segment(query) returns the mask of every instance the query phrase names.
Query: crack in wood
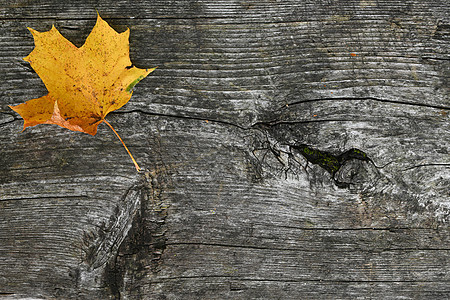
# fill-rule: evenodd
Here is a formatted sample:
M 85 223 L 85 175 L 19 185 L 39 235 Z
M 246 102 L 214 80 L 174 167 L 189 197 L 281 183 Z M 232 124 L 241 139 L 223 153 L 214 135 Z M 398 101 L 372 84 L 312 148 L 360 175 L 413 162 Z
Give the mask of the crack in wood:
M 427 167 L 450 167 L 450 164 L 446 163 L 427 163 L 429 164 L 425 164 L 415 165 L 404 169 L 401 171 L 406 171 L 411 170 L 416 168 Z
M 193 246 L 199 246 L 214 247 L 227 248 L 248 249 L 259 250 L 280 251 L 287 252 L 310 253 L 316 253 L 318 249 L 306 249 L 294 248 L 272 247 L 267 247 L 248 245 L 225 244 L 217 243 L 188 242 L 172 242 L 165 245 L 170 246 L 186 245 Z M 378 253 L 397 252 L 406 251 L 404 252 L 425 251 L 446 251 L 450 250 L 450 248 L 420 248 L 407 247 L 403 248 L 396 248 L 374 249 L 367 250 L 363 249 L 358 249 L 362 253 Z M 333 253 L 352 253 L 356 250 L 353 249 L 345 250 L 329 250 L 323 249 L 322 252 Z
M 183 279 L 204 279 L 213 278 L 236 279 L 240 281 L 268 282 L 298 283 L 307 282 L 312 282 L 335 283 L 429 283 L 427 282 L 433 283 L 437 282 L 448 283 L 448 281 L 444 280 L 440 281 L 434 280 L 343 280 L 321 279 L 291 279 L 283 278 L 285 279 L 263 278 L 257 278 L 241 277 L 230 275 L 231 276 L 217 275 L 205 275 L 201 276 L 179 276 L 167 277 L 163 278 L 161 277 L 157 280 L 150 281 L 154 284 L 161 283 L 167 281 Z
M 110 113 L 110 115 L 118 114 L 135 113 L 139 113 L 147 115 L 165 117 L 171 118 L 182 119 L 196 120 L 203 121 L 208 120 L 208 122 L 219 123 L 221 124 L 233 126 L 238 128 L 244 130 L 250 129 L 237 124 L 212 118 L 207 118 L 192 116 L 177 115 L 160 113 L 148 112 L 138 109 L 132 109 L 134 110 L 122 111 L 115 111 Z
M 438 105 L 432 105 L 424 103 L 402 101 L 372 97 L 331 97 L 329 98 L 324 98 L 310 99 L 292 102 L 287 104 L 287 107 L 311 102 L 328 101 L 371 101 L 387 103 L 406 105 L 410 106 L 425 107 L 439 109 L 450 110 L 450 106 Z M 281 107 L 285 108 L 286 106 Z
M 5 113 L 1 112 L 3 113 L 0 113 L 0 127 L 5 126 L 18 120 L 21 120 L 21 117 L 20 119 L 15 117 L 13 114 Z
M 56 200 L 65 199 L 86 199 L 89 197 L 85 195 L 61 195 L 59 196 L 48 196 L 30 197 L 10 198 L 0 198 L 0 201 L 20 201 L 39 200 L 47 200 L 52 199 Z
M 283 225 L 277 227 L 282 228 L 299 230 L 310 231 L 350 231 L 348 232 L 357 231 L 384 231 L 393 232 L 405 230 L 411 231 L 416 230 L 430 230 L 430 228 L 426 227 L 369 227 L 347 228 L 325 227 L 303 227 L 289 226 Z

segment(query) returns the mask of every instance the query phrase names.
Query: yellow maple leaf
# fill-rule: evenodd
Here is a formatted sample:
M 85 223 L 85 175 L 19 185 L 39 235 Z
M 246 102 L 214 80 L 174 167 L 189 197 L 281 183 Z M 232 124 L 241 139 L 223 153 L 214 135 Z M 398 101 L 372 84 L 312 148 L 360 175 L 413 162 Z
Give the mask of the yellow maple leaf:
M 54 26 L 48 32 L 38 32 L 28 27 L 34 38 L 35 48 L 24 60 L 29 62 L 32 67 L 43 81 L 49 93 L 42 97 L 30 100 L 25 103 L 10 107 L 24 118 L 24 125 L 23 129 L 40 124 L 56 124 L 71 130 L 84 132 L 92 135 L 96 134 L 98 125 L 104 122 L 115 132 L 135 164 L 137 171 L 141 169 L 118 134 L 105 118 L 107 114 L 122 107 L 130 100 L 134 86 L 156 68 L 140 69 L 132 66 L 129 56 L 129 29 L 122 33 L 118 33 L 105 22 L 98 13 L 96 23 L 83 45 L 79 48 L 62 36 Z

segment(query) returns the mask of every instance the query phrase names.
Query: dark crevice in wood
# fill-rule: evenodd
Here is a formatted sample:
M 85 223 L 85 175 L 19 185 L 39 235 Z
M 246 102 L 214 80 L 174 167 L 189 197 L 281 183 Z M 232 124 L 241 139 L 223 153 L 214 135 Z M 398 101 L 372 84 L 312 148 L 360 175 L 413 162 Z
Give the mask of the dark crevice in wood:
M 298 252 L 315 253 L 319 250 L 314 250 L 294 248 L 272 247 L 267 247 L 248 245 L 225 244 L 217 243 L 190 242 L 189 242 L 171 242 L 165 244 L 168 246 L 190 245 L 197 246 L 205 246 L 227 248 L 251 249 L 258 250 L 282 251 L 293 252 Z M 450 248 L 412 248 L 406 247 L 404 248 L 385 248 L 365 250 L 359 249 L 359 252 L 364 253 L 364 252 L 371 253 L 396 252 L 400 252 L 431 251 L 446 251 L 450 250 Z M 355 252 L 355 249 L 345 250 L 333 250 L 321 249 L 320 252 L 335 253 L 351 253 Z
M 339 119 L 335 118 L 337 119 L 317 120 L 312 120 L 292 121 L 287 121 L 277 120 L 269 121 L 257 122 L 250 126 L 250 128 L 255 128 L 262 125 L 263 126 L 267 126 L 286 125 L 307 124 L 313 123 L 317 123 L 338 122 L 353 122 L 356 120 L 352 119 Z
M 62 29 L 67 30 L 71 30 L 75 31 L 80 30 L 80 28 L 75 26 L 61 25 L 63 26 L 57 26 L 60 27 Z
M 205 279 L 212 278 L 235 279 L 241 281 L 264 282 L 300 283 L 305 282 L 335 283 L 429 283 L 445 283 L 450 282 L 445 280 L 440 281 L 434 280 L 346 280 L 314 279 L 291 279 L 257 278 L 251 278 L 231 275 L 227 276 L 221 275 L 204 275 L 202 276 L 177 276 L 161 278 L 158 280 L 151 281 L 152 284 L 164 283 L 166 281 L 185 279 Z
M 426 167 L 450 167 L 450 164 L 444 163 L 429 163 L 427 164 L 422 164 L 409 167 L 402 170 L 402 171 L 406 171 L 417 168 Z
M 163 117 L 181 119 L 196 120 L 203 121 L 208 120 L 208 122 L 212 122 L 221 124 L 228 125 L 239 128 L 240 129 L 245 130 L 250 129 L 234 123 L 218 120 L 216 119 L 206 118 L 191 116 L 178 115 L 168 114 L 149 112 L 137 109 L 133 109 L 135 110 L 121 111 L 115 111 L 110 113 L 110 115 L 118 114 L 116 115 L 131 113 L 139 113 L 152 116 L 156 116 Z
M 50 196 L 34 197 L 18 198 L 0 199 L 0 201 L 25 201 L 44 200 L 51 200 L 70 199 L 88 199 L 89 197 L 85 195 L 62 195 L 60 196 Z
M 445 61 L 449 61 L 450 59 L 450 58 L 438 57 L 434 57 L 422 56 L 421 58 L 425 60 L 432 60 Z
M 435 228 L 427 227 L 368 227 L 350 228 L 320 227 L 300 227 L 281 225 L 277 225 L 278 228 L 292 229 L 296 230 L 313 231 L 313 232 L 318 231 L 350 231 L 348 232 L 355 231 L 385 231 L 392 232 L 408 230 L 408 231 L 413 230 L 436 230 Z
M 354 119 L 340 119 L 314 120 L 292 121 L 271 121 L 257 122 L 247 127 L 234 123 L 206 117 L 200 117 L 179 115 L 159 113 L 149 112 L 137 109 L 125 111 L 119 111 L 111 112 L 110 115 L 116 115 L 132 113 L 139 113 L 151 116 L 157 116 L 171 118 L 191 120 L 196 120 L 203 121 L 207 120 L 209 122 L 221 124 L 231 126 L 238 128 L 242 130 L 247 130 L 256 129 L 260 126 L 273 126 L 287 124 L 285 125 L 305 124 L 316 123 L 339 122 L 354 122 Z
M 19 118 L 15 116 L 12 114 L 2 112 L 0 113 L 11 117 L 12 119 L 13 120 L 8 120 L 0 122 L 0 127 L 5 126 L 16 121 L 21 120 L 23 119 L 21 118 Z
M 450 106 L 438 105 L 432 105 L 424 103 L 411 102 L 394 100 L 377 98 L 373 97 L 337 97 L 333 98 L 332 97 L 328 98 L 322 98 L 312 99 L 297 101 L 292 103 L 288 103 L 288 107 L 293 106 L 300 104 L 312 102 L 327 101 L 373 101 L 380 102 L 397 104 L 413 106 L 424 107 L 439 109 L 450 110 Z M 282 107 L 283 109 L 286 107 Z
M 142 110 L 134 109 L 133 110 L 123 111 L 119 111 L 111 112 L 110 115 L 116 115 L 131 113 L 139 113 L 147 115 L 164 117 L 182 119 L 203 121 L 207 120 L 210 122 L 222 124 L 231 126 L 236 127 L 243 130 L 248 130 L 256 128 L 261 125 L 272 126 L 284 124 L 303 124 L 314 123 L 337 122 L 353 122 L 355 119 L 335 119 L 319 120 L 297 121 L 271 121 L 257 122 L 248 127 L 242 126 L 235 123 L 204 117 L 199 117 L 179 115 L 168 114 L 148 112 Z
M 47 168 L 53 168 L 56 166 L 52 165 L 39 165 L 41 166 L 31 167 L 18 168 L 16 169 L 22 171 L 37 170 L 41 170 Z M 35 152 L 32 150 L 27 151 L 30 153 L 31 152 Z M 59 149 L 54 149 L 57 150 Z
M 16 119 L 16 118 L 13 120 L 4 122 L 0 124 L 0 127 L 7 126 L 9 124 L 19 120 L 23 120 L 21 119 Z

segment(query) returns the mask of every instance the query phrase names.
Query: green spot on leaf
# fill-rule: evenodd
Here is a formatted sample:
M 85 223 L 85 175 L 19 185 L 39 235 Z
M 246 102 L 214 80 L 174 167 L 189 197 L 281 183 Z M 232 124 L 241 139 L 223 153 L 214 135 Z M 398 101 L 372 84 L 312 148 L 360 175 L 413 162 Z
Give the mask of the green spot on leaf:
M 126 92 L 130 93 L 130 92 L 136 84 L 144 78 L 145 77 L 141 75 L 130 84 L 127 86 L 125 90 L 126 90 Z

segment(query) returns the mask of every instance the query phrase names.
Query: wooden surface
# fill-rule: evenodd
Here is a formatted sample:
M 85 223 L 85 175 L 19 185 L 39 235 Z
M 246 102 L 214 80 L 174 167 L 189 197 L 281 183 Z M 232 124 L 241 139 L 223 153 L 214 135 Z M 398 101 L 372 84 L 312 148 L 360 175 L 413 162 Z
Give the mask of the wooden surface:
M 406 0 L 316 1 L 77 1 L 44 1 L 0 0 L 0 298 L 94 299 L 448 299 L 450 292 L 450 250 L 449 61 L 449 1 Z M 139 175 L 114 134 L 102 124 L 94 137 L 50 125 L 37 126 L 20 133 L 22 121 L 8 106 L 47 94 L 43 83 L 23 59 L 33 48 L 33 39 L 26 27 L 46 32 L 53 24 L 70 40 L 80 47 L 96 21 L 96 9 L 118 32 L 130 28 L 131 59 L 137 67 L 160 67 L 136 86 L 132 99 L 124 108 L 107 116 L 145 171 Z M 367 155 L 339 160 L 352 147 Z M 317 160 L 298 149 L 303 144 Z M 323 157 L 335 162 L 327 167 Z

